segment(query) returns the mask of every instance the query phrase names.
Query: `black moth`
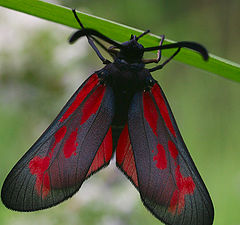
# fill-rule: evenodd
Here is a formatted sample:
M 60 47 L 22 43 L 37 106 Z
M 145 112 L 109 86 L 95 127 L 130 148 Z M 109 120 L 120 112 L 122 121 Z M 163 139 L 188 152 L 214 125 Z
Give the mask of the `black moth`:
M 51 207 L 67 199 L 77 192 L 87 178 L 109 164 L 116 149 L 116 165 L 127 177 L 133 184 L 139 192 L 143 203 L 151 212 L 155 216 L 166 224 L 175 225 L 212 225 L 214 214 L 213 205 L 207 190 L 184 143 L 166 98 L 157 81 L 149 73 L 163 68 L 166 64 L 178 54 L 181 48 L 188 48 L 198 52 L 207 60 L 208 56 L 207 50 L 199 44 L 186 41 L 163 45 L 164 37 L 162 35 L 159 46 L 146 48 L 137 41 L 149 32 L 148 30 L 139 36 L 132 35 L 129 41 L 122 43 L 117 42 L 92 29 L 84 28 L 75 11 L 72 10 L 81 28 L 70 37 L 70 44 L 85 35 L 89 43 L 102 61 L 105 67 L 90 76 L 73 95 L 53 122 L 30 149 L 16 164 L 7 177 L 2 188 L 1 197 L 5 206 L 11 209 L 21 211 L 33 211 Z M 147 63 L 158 63 L 161 59 L 161 49 L 177 48 L 175 53 L 162 63 L 150 69 L 144 68 Z M 113 62 L 105 59 L 97 48 L 95 43 L 99 44 L 113 58 Z M 143 59 L 143 54 L 148 51 L 158 50 L 157 59 Z M 100 40 L 107 42 L 113 46 L 106 48 Z

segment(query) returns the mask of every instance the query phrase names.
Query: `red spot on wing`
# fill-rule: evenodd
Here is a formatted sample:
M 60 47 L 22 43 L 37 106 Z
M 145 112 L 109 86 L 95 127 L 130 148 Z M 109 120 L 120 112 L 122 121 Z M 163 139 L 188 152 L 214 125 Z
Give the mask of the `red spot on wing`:
M 76 155 L 76 149 L 78 145 L 77 141 L 76 143 L 78 129 L 77 127 L 70 135 L 66 141 L 64 145 L 63 151 L 64 153 L 65 158 L 68 158 L 72 156 L 72 155 Z
M 57 144 L 58 143 L 62 140 L 65 135 L 67 130 L 66 126 L 62 126 L 55 134 L 55 136 L 54 134 L 55 139 L 54 143 L 51 149 L 51 152 L 49 154 L 50 157 L 52 157 L 52 154 Z
M 152 129 L 154 134 L 157 136 L 157 127 L 158 113 L 149 92 L 144 92 L 143 97 L 143 104 L 144 116 L 147 121 Z
M 168 142 L 168 148 L 173 159 L 176 160 L 176 159 L 178 155 L 178 151 L 174 143 L 170 140 Z
M 172 214 L 178 213 L 179 214 L 181 213 L 185 206 L 185 195 L 194 194 L 195 184 L 191 176 L 185 177 L 181 174 L 180 167 L 180 165 L 178 165 L 177 158 L 178 154 L 178 150 L 175 144 L 170 140 L 168 142 L 168 148 L 171 156 L 174 160 L 176 168 L 175 169 L 175 177 L 176 187 L 175 191 L 174 191 L 170 201 L 170 205 L 168 209 Z
M 175 138 L 176 136 L 176 134 L 171 121 L 168 110 L 163 97 L 161 93 L 161 90 L 158 84 L 157 83 L 152 87 L 151 91 L 159 108 L 161 114 L 164 120 L 166 125 L 170 131 L 173 135 Z
M 158 150 L 157 156 L 156 154 L 153 158 L 154 161 L 157 161 L 156 166 L 157 167 L 162 170 L 167 168 L 167 162 L 166 155 L 164 147 L 160 144 L 158 144 L 157 147 L 157 152 Z
M 130 144 L 130 140 L 128 130 L 128 125 L 126 124 L 119 138 L 116 150 L 116 161 L 119 168 L 124 171 L 124 172 L 132 181 L 135 185 L 137 188 L 138 186 L 138 181 L 134 156 L 131 143 Z
M 50 190 L 50 186 L 49 175 L 47 170 L 49 166 L 51 158 L 52 158 L 53 152 L 56 146 L 64 137 L 66 133 L 67 129 L 65 126 L 63 126 L 56 132 L 54 136 L 55 140 L 51 149 L 51 150 L 48 155 L 44 157 L 36 156 L 29 162 L 29 167 L 31 174 L 35 175 L 36 177 L 35 188 L 38 194 L 43 198 L 45 198 L 48 194 Z
M 80 123 L 81 125 L 88 120 L 88 119 L 91 115 L 96 113 L 102 101 L 102 99 L 104 95 L 106 87 L 104 85 L 100 85 L 92 94 L 86 101 L 84 104 L 82 112 L 82 115 Z
M 48 157 L 44 157 L 42 158 L 38 156 L 36 156 L 30 161 L 29 166 L 30 172 L 34 175 L 36 175 L 36 179 L 35 188 L 38 194 L 42 196 L 42 198 L 45 198 L 49 192 L 50 188 L 49 176 L 47 172 L 46 174 L 45 172 L 48 168 L 50 160 L 50 158 Z
M 60 122 L 62 122 L 68 118 L 78 107 L 87 96 L 94 87 L 98 84 L 99 80 L 98 76 L 97 74 L 93 74 L 89 79 L 82 89 L 79 92 L 75 98 L 73 102 L 69 107 L 65 113 L 63 115 L 60 120 Z
M 175 170 L 175 174 L 176 182 L 177 187 L 172 196 L 170 203 L 169 211 L 174 214 L 176 213 L 176 209 L 177 211 L 177 212 L 179 215 L 182 211 L 185 205 L 185 195 L 194 193 L 195 185 L 194 181 L 193 181 L 192 177 L 183 177 L 183 176 L 180 171 L 180 166 L 178 165 Z
M 112 156 L 112 147 L 113 149 L 112 142 L 112 131 L 111 127 L 110 127 L 101 145 L 98 150 L 96 155 L 95 156 L 90 168 L 88 172 L 87 177 L 91 175 L 92 173 L 96 171 L 109 162 Z

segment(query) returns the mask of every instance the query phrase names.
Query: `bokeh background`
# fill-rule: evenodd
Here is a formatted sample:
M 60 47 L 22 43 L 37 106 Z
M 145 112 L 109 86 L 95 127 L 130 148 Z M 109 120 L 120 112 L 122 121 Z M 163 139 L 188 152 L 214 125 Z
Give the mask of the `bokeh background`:
M 87 76 L 102 67 L 100 61 L 84 39 L 71 46 L 66 42 L 73 29 L 0 7 L 0 187 L 10 170 L 17 161 L 42 133 L 72 94 Z M 184 139 L 208 189 L 213 200 L 215 208 L 215 225 L 240 225 L 240 101 L 240 84 L 200 70 L 172 61 L 165 69 L 154 73 L 154 77 L 159 81 L 169 101 Z M 49 1 L 72 8 L 75 7 L 79 10 L 144 30 L 149 29 L 155 34 L 165 34 L 167 38 L 174 40 L 190 40 L 202 43 L 212 53 L 239 63 L 240 9 L 240 0 L 171 0 L 123 0 L 119 1 L 111 0 L 84 0 L 70 1 Z M 73 225 L 156 225 L 161 223 L 150 214 L 143 206 L 136 190 L 124 176 L 117 170 L 113 161 L 110 166 L 97 174 L 84 183 L 79 192 L 71 199 L 51 209 L 32 213 L 20 213 L 7 210 L 0 201 L 0 225 L 27 225 L 31 224 L 60 225 L 64 224 Z

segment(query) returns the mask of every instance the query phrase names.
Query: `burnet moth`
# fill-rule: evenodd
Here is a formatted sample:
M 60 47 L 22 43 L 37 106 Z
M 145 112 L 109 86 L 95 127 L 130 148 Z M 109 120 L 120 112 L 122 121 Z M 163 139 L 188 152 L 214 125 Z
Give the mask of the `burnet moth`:
M 181 48 L 186 48 L 196 51 L 202 55 L 204 60 L 208 59 L 208 52 L 201 44 L 186 41 L 163 45 L 164 37 L 162 35 L 159 46 L 146 48 L 137 41 L 149 32 L 148 30 L 139 36 L 131 35 L 130 40 L 123 43 L 119 43 L 92 29 L 84 28 L 74 9 L 74 15 L 81 28 L 70 37 L 70 44 L 82 37 L 86 36 L 90 45 L 103 63 L 105 67 L 90 76 L 73 95 L 53 122 L 30 149 L 18 162 L 8 175 L 2 187 L 1 198 L 6 207 L 19 211 L 33 211 L 51 207 L 69 198 L 77 192 L 85 180 L 102 168 L 108 165 L 116 148 L 116 165 L 126 176 L 139 191 L 143 204 L 149 209 L 151 213 L 164 223 L 172 225 L 212 225 L 214 214 L 212 201 L 182 138 L 167 100 L 160 86 L 149 73 L 163 68 L 167 63 L 177 55 Z M 145 68 L 145 64 L 159 62 L 161 58 L 161 50 L 175 48 L 175 53 L 162 63 L 150 69 Z M 158 50 L 157 59 L 143 59 L 143 53 Z M 113 62 L 105 59 L 97 48 L 95 42 L 113 58 Z M 107 42 L 113 46 L 106 48 L 100 40 Z

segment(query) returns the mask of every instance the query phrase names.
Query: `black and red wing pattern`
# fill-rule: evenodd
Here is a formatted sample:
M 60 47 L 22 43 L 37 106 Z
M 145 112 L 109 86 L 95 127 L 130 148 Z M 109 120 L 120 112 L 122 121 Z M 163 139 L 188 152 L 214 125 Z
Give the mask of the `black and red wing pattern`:
M 213 216 L 214 212 L 211 200 L 207 190 L 196 168 L 184 143 L 166 99 L 159 85 L 155 83 L 151 90 L 135 94 L 129 110 L 128 123 L 128 131 L 123 131 L 125 134 L 129 132 L 130 141 L 126 146 L 119 149 L 125 149 L 124 153 L 130 157 L 133 151 L 134 159 L 129 160 L 132 163 L 126 163 L 126 157 L 121 165 L 121 169 L 135 185 L 139 191 L 144 205 L 158 218 L 166 224 L 177 225 L 211 225 L 213 222 Z M 129 165 L 135 165 L 136 175 L 134 169 L 129 169 Z
M 136 167 L 133 153 L 132 146 L 130 142 L 128 130 L 128 125 L 126 124 L 119 138 L 116 150 L 116 164 L 119 169 L 124 173 L 133 184 L 136 188 L 138 188 L 138 184 Z
M 102 84 L 97 74 L 93 74 L 75 93 L 68 102 L 54 121 L 30 149 L 19 161 L 9 174 L 6 179 L 3 186 L 1 195 L 3 203 L 9 208 L 20 211 L 32 211 L 50 207 L 59 203 L 72 196 L 80 187 L 83 181 L 101 168 L 109 163 L 112 155 L 112 137 L 111 124 L 114 113 L 114 98 L 112 89 Z

